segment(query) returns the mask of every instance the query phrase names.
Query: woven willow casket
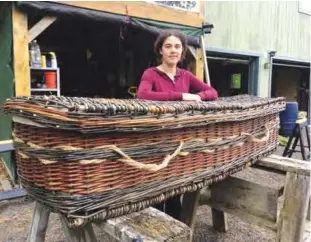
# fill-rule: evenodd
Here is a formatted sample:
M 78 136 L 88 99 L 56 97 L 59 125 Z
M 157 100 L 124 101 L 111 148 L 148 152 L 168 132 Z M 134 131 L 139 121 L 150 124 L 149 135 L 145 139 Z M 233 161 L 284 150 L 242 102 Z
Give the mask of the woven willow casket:
M 160 102 L 136 100 L 96 99 L 43 96 L 35 96 L 24 98 L 12 98 L 5 103 L 4 110 L 13 115 L 15 124 L 13 134 L 19 178 L 30 196 L 42 202 L 53 210 L 75 218 L 104 219 L 122 215 L 142 209 L 176 195 L 195 190 L 211 183 L 223 179 L 229 175 L 236 172 L 253 163 L 261 157 L 271 153 L 277 148 L 279 117 L 279 112 L 285 108 L 284 98 L 265 99 L 246 95 L 241 95 L 210 102 Z

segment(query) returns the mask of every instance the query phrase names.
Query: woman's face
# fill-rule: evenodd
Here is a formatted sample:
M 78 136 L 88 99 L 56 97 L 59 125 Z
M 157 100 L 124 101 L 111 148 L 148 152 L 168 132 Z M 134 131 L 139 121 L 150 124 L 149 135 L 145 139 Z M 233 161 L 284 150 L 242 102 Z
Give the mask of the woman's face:
M 180 61 L 183 49 L 181 41 L 178 37 L 174 36 L 169 36 L 164 42 L 160 51 L 160 53 L 162 56 L 162 62 L 163 62 L 168 65 L 171 66 L 175 65 L 176 66 L 179 61 Z

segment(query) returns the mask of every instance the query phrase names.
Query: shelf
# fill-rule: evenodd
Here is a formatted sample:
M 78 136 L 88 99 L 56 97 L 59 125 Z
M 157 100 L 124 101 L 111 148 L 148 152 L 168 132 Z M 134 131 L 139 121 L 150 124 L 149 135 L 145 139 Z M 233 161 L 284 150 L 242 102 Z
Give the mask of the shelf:
M 42 68 L 30 67 L 30 70 L 45 71 L 56 71 L 60 68 L 49 68 L 51 67 Z
M 58 89 L 54 89 L 44 88 L 31 88 L 31 91 L 36 91 L 45 92 L 54 91 L 58 91 Z

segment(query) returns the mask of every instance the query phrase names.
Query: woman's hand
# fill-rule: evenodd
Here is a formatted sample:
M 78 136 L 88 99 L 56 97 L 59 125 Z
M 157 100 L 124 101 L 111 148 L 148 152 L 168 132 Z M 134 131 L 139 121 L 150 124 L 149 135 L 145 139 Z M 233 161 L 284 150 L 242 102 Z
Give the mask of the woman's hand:
M 182 100 L 185 101 L 201 101 L 201 97 L 198 95 L 197 94 L 183 93 L 182 96 Z

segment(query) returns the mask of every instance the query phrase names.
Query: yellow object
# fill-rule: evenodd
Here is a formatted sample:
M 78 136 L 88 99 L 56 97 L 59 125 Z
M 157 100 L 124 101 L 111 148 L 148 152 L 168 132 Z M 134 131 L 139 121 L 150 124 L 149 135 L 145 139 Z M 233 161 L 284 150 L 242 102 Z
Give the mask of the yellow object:
M 41 66 L 42 68 L 46 68 L 46 56 L 45 55 L 41 55 Z
M 299 111 L 298 114 L 298 119 L 303 119 L 307 118 L 307 112 L 303 111 Z
M 55 52 L 49 52 L 49 53 L 52 57 L 56 57 L 56 56 Z
M 301 119 L 300 119 L 296 121 L 296 124 L 300 124 L 306 122 L 308 120 L 305 118 Z
M 136 86 L 132 86 L 128 88 L 128 93 L 131 94 L 135 99 L 137 95 L 137 87 Z
M 279 135 L 279 144 L 283 146 L 286 146 L 289 140 L 289 138 L 288 137 L 284 137 Z
M 49 53 L 51 56 L 51 67 L 53 68 L 57 68 L 57 64 L 56 55 L 54 52 L 49 52 Z

